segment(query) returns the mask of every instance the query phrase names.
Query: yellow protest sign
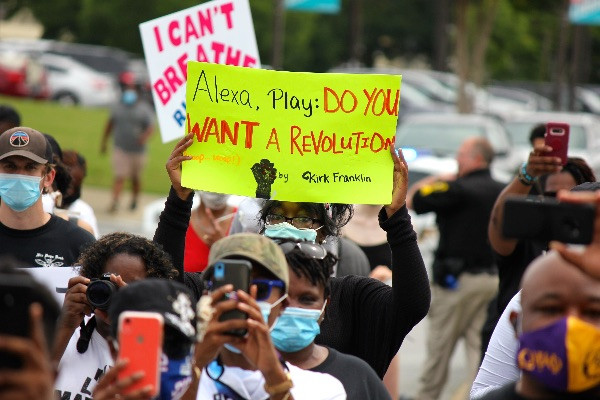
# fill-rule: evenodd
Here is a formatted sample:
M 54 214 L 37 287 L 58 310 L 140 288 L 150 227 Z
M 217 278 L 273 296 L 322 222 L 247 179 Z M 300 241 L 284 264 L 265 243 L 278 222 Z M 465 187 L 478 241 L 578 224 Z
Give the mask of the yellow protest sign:
M 194 132 L 194 142 L 187 152 L 194 159 L 183 163 L 182 184 L 187 187 L 209 191 L 289 201 L 379 204 L 387 204 L 391 201 L 393 164 L 389 148 L 393 146 L 400 98 L 400 76 L 356 74 L 332 74 L 300 73 L 254 69 L 188 61 L 186 104 L 187 115 L 186 133 Z

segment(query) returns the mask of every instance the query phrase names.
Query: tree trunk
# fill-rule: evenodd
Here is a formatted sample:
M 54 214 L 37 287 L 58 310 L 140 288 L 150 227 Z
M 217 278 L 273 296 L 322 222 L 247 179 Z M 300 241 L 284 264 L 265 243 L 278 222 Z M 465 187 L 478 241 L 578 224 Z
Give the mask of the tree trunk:
M 456 40 L 457 74 L 459 79 L 458 98 L 457 108 L 459 113 L 468 113 L 473 109 L 466 92 L 466 85 L 468 78 L 469 59 L 467 25 L 468 0 L 457 0 L 456 5 L 456 25 L 457 31 Z
M 433 58 L 432 66 L 434 70 L 443 71 L 448 71 L 448 55 L 449 41 L 448 28 L 450 20 L 450 8 L 448 0 L 434 0 L 434 17 L 433 40 Z
M 483 83 L 485 72 L 485 57 L 498 9 L 500 1 L 498 0 L 488 0 L 479 5 L 478 16 L 477 21 L 480 25 L 478 27 L 471 60 L 471 71 L 470 76 L 471 80 L 476 86 L 480 87 Z
M 352 0 L 351 2 L 349 30 L 350 46 L 350 63 L 353 65 L 362 65 L 364 48 L 362 41 L 363 26 L 362 9 L 362 0 Z
M 283 63 L 284 44 L 285 26 L 285 7 L 284 0 L 274 0 L 274 12 L 273 31 L 272 54 L 271 65 L 276 70 L 282 69 Z
M 559 33 L 559 37 L 558 50 L 556 58 L 554 76 L 554 84 L 552 100 L 553 100 L 555 110 L 559 110 L 563 109 L 563 99 L 562 92 L 564 85 L 564 80 L 566 60 L 568 45 L 569 30 L 568 9 L 570 4 L 570 0 L 566 0 L 561 10 Z

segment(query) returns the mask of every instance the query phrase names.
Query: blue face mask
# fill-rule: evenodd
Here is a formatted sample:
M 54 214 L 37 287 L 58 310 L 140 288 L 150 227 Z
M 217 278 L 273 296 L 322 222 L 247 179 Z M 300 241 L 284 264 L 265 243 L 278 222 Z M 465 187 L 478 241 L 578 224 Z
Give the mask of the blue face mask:
M 178 400 L 184 395 L 192 381 L 192 370 L 193 346 L 192 346 L 188 355 L 180 359 L 170 359 L 163 353 L 161 357 L 161 369 L 160 394 L 157 400 Z
M 272 309 L 286 299 L 288 295 L 286 294 L 285 294 L 272 304 L 265 301 L 258 301 L 257 303 L 260 307 L 264 322 L 268 325 L 268 322 L 270 314 Z M 269 329 L 273 329 L 277 321 L 278 320 L 276 320 L 273 325 L 274 326 Z
M 264 322 L 268 324 L 268 321 L 272 308 L 283 301 L 287 297 L 287 293 L 285 295 L 278 299 L 275 303 L 271 304 L 265 301 L 261 301 L 257 302 L 261 310 L 261 313 L 263 317 Z M 240 354 L 243 352 L 236 347 L 228 343 L 223 346 L 231 352 L 236 354 Z M 273 325 L 274 327 L 277 323 L 277 319 Z
M 123 92 L 122 97 L 122 102 L 127 105 L 129 105 L 134 104 L 137 100 L 137 94 L 135 90 L 132 90 L 128 89 Z
M 279 350 L 285 352 L 296 352 L 305 348 L 313 342 L 315 338 L 320 332 L 319 320 L 325 307 L 326 302 L 321 310 L 308 309 L 292 307 L 287 307 L 277 321 L 271 333 L 271 338 L 275 347 Z
M 7 204 L 13 211 L 22 212 L 29 208 L 37 201 L 41 194 L 39 185 L 41 181 L 41 177 L 16 174 L 6 174 L 0 173 L 0 195 L 1 201 Z
M 271 225 L 266 225 L 264 233 L 264 236 L 271 238 L 288 239 L 292 239 L 296 241 L 308 241 L 315 242 L 317 235 L 317 231 L 314 229 L 304 228 L 306 229 L 300 229 L 287 222 L 280 223 Z

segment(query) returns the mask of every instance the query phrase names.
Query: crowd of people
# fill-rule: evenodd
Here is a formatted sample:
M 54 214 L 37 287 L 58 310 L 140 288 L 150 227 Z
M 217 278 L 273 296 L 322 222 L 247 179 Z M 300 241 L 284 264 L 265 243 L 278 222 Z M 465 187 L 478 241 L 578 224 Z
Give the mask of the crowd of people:
M 152 240 L 123 231 L 100 235 L 92 208 L 80 199 L 82 182 L 86 174 L 85 157 L 73 150 L 63 150 L 52 136 L 21 125 L 18 112 L 0 105 L 0 292 L 6 329 L 0 328 L 0 400 L 152 399 L 273 400 L 308 399 L 398 399 L 398 352 L 408 334 L 426 315 L 429 319 L 426 355 L 416 400 L 438 400 L 447 380 L 450 358 L 459 339 L 464 339 L 467 352 L 466 381 L 473 384 L 470 395 L 472 399 L 600 399 L 600 196 L 593 172 L 582 159 L 549 157 L 550 148 L 539 140 L 540 127 L 532 133 L 532 152 L 508 186 L 493 179 L 489 171 L 495 154 L 487 139 L 472 136 L 463 142 L 456 155 L 458 173 L 428 177 L 409 186 L 408 167 L 400 149 L 380 154 L 393 160 L 392 202 L 382 206 L 250 199 L 233 208 L 224 194 L 194 191 L 181 185 L 181 165 L 192 158 L 184 154 L 194 141 L 192 133 L 177 142 L 165 165 L 171 186 Z M 596 208 L 592 242 L 576 249 L 563 243 L 505 237 L 502 228 L 504 202 L 511 196 L 528 194 Z M 137 206 L 144 145 L 153 127 L 142 110 L 134 121 L 123 121 L 133 114 L 115 110 L 101 142 L 104 150 L 111 133 L 115 131 L 115 180 L 110 211 L 116 210 L 125 177 L 135 181 L 131 209 Z M 409 208 L 418 213 L 435 212 L 440 236 L 429 277 L 409 214 Z M 49 290 L 27 273 L 27 268 L 78 266 L 77 275 L 68 280 L 63 305 L 58 305 Z M 138 102 L 127 86 L 123 101 L 131 108 Z M 134 331 L 125 323 L 144 320 L 146 330 Z M 137 131 L 129 142 L 117 138 L 121 131 Z M 201 198 L 198 208 L 192 206 L 195 195 Z M 23 292 L 11 301 L 15 288 Z M 138 353 L 126 352 L 135 344 Z

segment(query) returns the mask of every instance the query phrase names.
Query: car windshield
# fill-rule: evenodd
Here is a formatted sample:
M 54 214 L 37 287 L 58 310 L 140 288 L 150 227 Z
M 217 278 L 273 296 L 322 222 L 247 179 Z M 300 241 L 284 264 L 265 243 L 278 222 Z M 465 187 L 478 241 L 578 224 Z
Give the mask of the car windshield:
M 529 139 L 530 131 L 537 123 L 525 122 L 510 122 L 505 124 L 505 127 L 512 139 L 512 141 L 516 146 L 530 147 Z M 580 125 L 570 125 L 569 142 L 569 148 L 583 150 L 587 148 L 587 140 L 584 127 Z
M 396 144 L 403 148 L 426 149 L 430 150 L 437 156 L 453 156 L 457 151 L 463 141 L 469 137 L 476 136 L 485 136 L 485 130 L 483 126 L 471 124 L 444 124 L 422 123 L 412 123 L 408 122 L 399 127 L 396 138 Z

